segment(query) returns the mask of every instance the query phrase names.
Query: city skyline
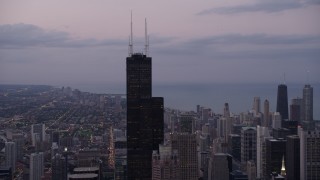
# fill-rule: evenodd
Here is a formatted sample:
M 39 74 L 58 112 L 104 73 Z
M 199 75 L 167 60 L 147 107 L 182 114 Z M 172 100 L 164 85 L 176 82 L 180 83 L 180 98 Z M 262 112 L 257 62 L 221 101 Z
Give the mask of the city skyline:
M 155 84 L 195 83 L 278 83 L 289 82 L 307 84 L 319 83 L 319 65 L 320 26 L 317 22 L 320 6 L 318 2 L 310 0 L 301 1 L 293 0 L 287 0 L 279 2 L 273 0 L 268 2 L 247 0 L 239 2 L 232 1 L 195 2 L 189 1 L 185 3 L 174 1 L 169 3 L 141 1 L 135 2 L 126 2 L 94 1 L 89 3 L 84 1 L 54 2 L 33 0 L 28 2 L 8 1 L 3 1 L 0 10 L 0 84 L 38 84 L 61 85 L 88 84 L 88 85 L 103 84 L 125 83 L 125 64 L 123 60 L 127 51 L 129 32 L 130 12 L 133 11 L 133 46 L 135 52 L 142 52 L 144 43 L 143 19 L 147 17 L 150 36 L 150 55 L 154 57 L 154 70 L 153 75 Z M 286 81 L 282 77 L 282 73 L 286 73 Z

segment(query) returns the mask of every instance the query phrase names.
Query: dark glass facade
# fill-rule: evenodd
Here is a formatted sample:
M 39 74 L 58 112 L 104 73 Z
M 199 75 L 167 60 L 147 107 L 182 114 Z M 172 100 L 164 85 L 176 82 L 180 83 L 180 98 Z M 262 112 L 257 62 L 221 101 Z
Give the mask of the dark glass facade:
M 300 178 L 300 140 L 298 135 L 293 135 L 291 136 L 287 136 L 286 153 L 286 160 L 287 160 L 286 164 L 286 169 L 287 179 L 294 180 L 299 180 Z
M 286 158 L 286 140 L 284 139 L 267 139 L 266 142 L 266 175 L 265 173 L 264 177 L 270 177 L 271 172 L 275 172 L 280 175 L 282 163 L 282 159 L 283 157 Z
M 126 58 L 127 74 L 127 171 L 128 179 L 134 180 L 151 179 L 152 175 L 152 151 L 158 149 L 158 145 L 163 141 L 163 98 L 152 98 L 152 62 L 151 57 L 138 53 Z
M 276 111 L 279 112 L 282 118 L 282 120 L 287 119 L 288 119 L 288 101 L 287 86 L 283 84 L 281 84 L 278 86 L 277 101 Z

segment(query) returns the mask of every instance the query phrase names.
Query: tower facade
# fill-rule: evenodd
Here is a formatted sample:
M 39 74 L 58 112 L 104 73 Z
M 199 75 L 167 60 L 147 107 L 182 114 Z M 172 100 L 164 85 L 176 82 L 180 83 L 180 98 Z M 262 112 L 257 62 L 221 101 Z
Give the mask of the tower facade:
M 303 90 L 303 97 L 304 113 L 305 111 L 304 116 L 305 114 L 304 119 L 304 120 L 309 122 L 313 121 L 313 87 L 312 89 L 311 85 L 305 85 L 304 89 Z
M 180 179 L 179 174 L 179 163 L 177 151 L 172 151 L 172 150 L 171 146 L 167 145 L 160 145 L 159 148 L 159 152 L 155 151 L 153 152 L 152 163 L 152 180 L 173 180 Z
M 282 120 L 287 119 L 288 119 L 288 101 L 287 86 L 285 84 L 281 84 L 278 86 L 277 101 L 276 112 L 279 112 L 282 118 Z
M 305 130 L 301 130 L 301 128 L 299 128 L 300 146 L 300 179 L 320 179 L 320 173 L 319 175 L 320 165 L 320 150 L 319 152 L 320 146 L 320 131 L 318 130 L 311 130 L 313 131 Z
M 181 173 L 177 176 L 181 178 L 179 179 L 190 180 L 197 180 L 198 178 L 198 168 L 197 151 L 197 147 L 196 134 L 192 133 L 182 132 L 180 133 L 173 133 L 171 136 L 171 144 L 172 150 L 177 150 L 177 151 L 179 159 L 178 165 L 179 163 L 178 172 Z
M 269 101 L 266 99 L 264 102 L 264 114 L 263 118 L 264 116 L 264 122 L 263 120 L 264 127 L 269 127 L 270 125 L 270 114 L 269 116 L 270 110 L 269 105 Z
M 261 105 L 260 97 L 254 97 L 253 108 L 253 109 L 255 112 L 256 117 L 260 112 L 260 103 Z
M 266 142 L 266 170 L 264 171 L 265 173 L 263 177 L 270 177 L 270 175 L 272 172 L 276 172 L 278 174 L 282 173 L 281 172 L 282 162 L 282 158 L 285 157 L 286 149 L 286 140 L 282 139 L 267 139 Z
M 16 147 L 16 143 L 14 142 L 6 142 L 5 145 L 5 165 L 9 167 L 11 167 L 13 172 L 15 171 L 16 160 L 17 160 L 16 156 L 17 152 Z
M 213 155 L 212 168 L 213 170 L 211 176 L 213 180 L 219 179 L 220 180 L 229 180 L 229 173 L 232 172 L 232 156 L 228 154 L 222 153 L 217 153 Z
M 52 165 L 52 180 L 67 179 L 67 174 L 66 169 L 67 171 L 66 163 L 66 159 L 60 154 L 55 154 L 52 159 L 51 161 Z
M 35 180 L 40 180 L 42 175 L 44 174 L 44 156 L 42 152 L 38 153 L 32 153 L 30 156 L 30 179 Z
M 37 142 L 41 142 L 45 141 L 45 124 L 33 124 L 31 127 L 32 144 L 35 147 Z
M 305 119 L 301 117 L 303 116 L 302 110 L 303 112 L 303 99 L 302 99 L 298 97 L 297 98 L 293 98 L 291 101 L 290 110 L 290 120 L 294 121 L 298 121 L 299 123 L 297 124 L 301 124 L 302 119 Z
M 131 41 L 129 45 L 129 57 L 126 58 L 127 102 L 127 173 L 128 179 L 137 180 L 148 179 L 152 179 L 152 154 L 153 150 L 158 150 L 158 146 L 163 140 L 163 98 L 158 98 L 152 97 L 152 58 L 147 56 L 148 49 L 147 34 L 146 35 L 146 41 L 145 54 L 139 53 L 133 53 L 132 46 L 132 28 L 131 30 Z M 131 29 L 132 27 L 132 21 L 131 23 Z
M 256 146 L 257 138 L 257 132 L 255 127 L 243 127 L 241 131 L 241 163 L 246 163 L 247 161 L 252 160 L 256 161 L 256 152 L 257 144 Z
M 300 178 L 300 140 L 298 135 L 290 135 L 292 136 L 287 136 L 286 153 L 286 169 L 287 179 L 294 180 L 299 180 Z
M 269 132 L 269 127 L 257 126 L 257 159 L 256 163 L 257 171 L 257 178 L 261 178 L 264 177 L 264 172 L 266 169 L 266 141 L 267 139 L 271 139 L 272 137 Z

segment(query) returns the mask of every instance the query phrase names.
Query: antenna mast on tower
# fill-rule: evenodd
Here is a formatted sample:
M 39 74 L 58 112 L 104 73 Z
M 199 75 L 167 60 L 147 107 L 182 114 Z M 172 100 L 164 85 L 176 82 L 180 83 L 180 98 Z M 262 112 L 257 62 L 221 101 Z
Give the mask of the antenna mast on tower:
M 132 20 L 132 10 L 131 12 L 131 32 L 129 40 L 129 56 L 133 55 L 133 26 L 132 23 L 133 25 Z
M 147 20 L 145 17 L 145 55 L 148 56 L 149 52 L 149 37 L 147 33 Z

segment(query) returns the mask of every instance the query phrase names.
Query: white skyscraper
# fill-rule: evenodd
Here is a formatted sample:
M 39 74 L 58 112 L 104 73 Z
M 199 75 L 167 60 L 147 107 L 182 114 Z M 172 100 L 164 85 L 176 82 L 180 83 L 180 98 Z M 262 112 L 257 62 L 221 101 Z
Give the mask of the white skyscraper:
M 271 138 L 268 127 L 257 126 L 257 159 L 256 163 L 257 171 L 257 178 L 262 178 L 264 173 L 263 171 L 265 166 L 266 166 L 266 156 L 265 151 L 266 151 L 265 147 L 265 143 L 266 139 Z
M 44 156 L 42 152 L 38 153 L 32 153 L 30 156 L 30 180 L 41 180 L 41 177 L 44 173 Z
M 281 116 L 279 112 L 275 112 L 272 116 L 272 128 L 275 129 L 281 128 L 281 120 L 282 120 Z
M 16 146 L 15 142 L 6 142 L 5 145 L 5 165 L 11 167 L 12 167 L 13 172 L 15 171 L 16 159 L 17 149 L 16 151 Z

